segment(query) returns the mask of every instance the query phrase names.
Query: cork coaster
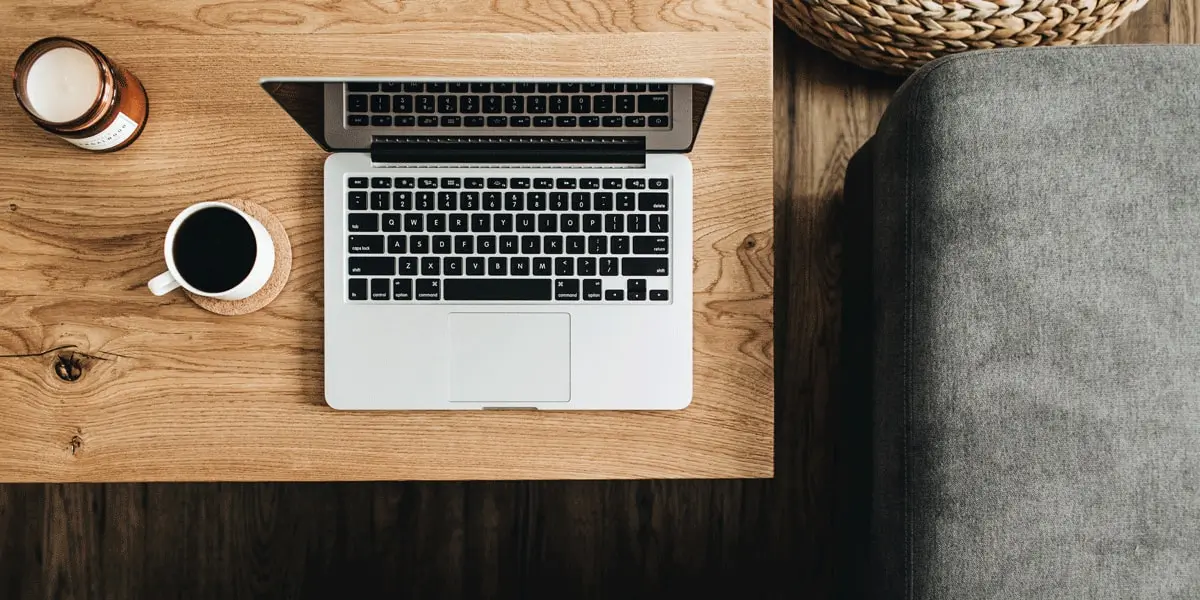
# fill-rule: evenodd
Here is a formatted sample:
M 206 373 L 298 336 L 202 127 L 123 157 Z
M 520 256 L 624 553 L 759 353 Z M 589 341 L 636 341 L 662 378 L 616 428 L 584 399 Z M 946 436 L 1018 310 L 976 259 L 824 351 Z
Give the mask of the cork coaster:
M 280 294 L 289 278 L 292 260 L 292 250 L 287 233 L 278 219 L 263 207 L 248 201 L 227 199 L 222 201 L 234 206 L 255 218 L 265 226 L 274 242 L 275 250 L 275 262 L 271 277 L 261 290 L 250 296 L 240 300 L 230 301 L 195 295 L 190 292 L 184 291 L 195 304 L 213 313 L 229 316 L 247 314 L 263 308 Z

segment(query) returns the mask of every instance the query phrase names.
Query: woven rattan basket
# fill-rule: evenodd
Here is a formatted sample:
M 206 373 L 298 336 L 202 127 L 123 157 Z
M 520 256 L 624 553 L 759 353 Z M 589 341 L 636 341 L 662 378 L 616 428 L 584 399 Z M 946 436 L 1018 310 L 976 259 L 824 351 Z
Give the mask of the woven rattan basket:
M 940 56 L 976 49 L 1048 45 L 1079 45 L 1094 43 L 1146 4 L 1147 0 L 964 0 L 957 2 L 926 0 L 775 0 L 776 16 L 804 38 L 846 60 L 865 67 L 896 74 L 907 73 Z

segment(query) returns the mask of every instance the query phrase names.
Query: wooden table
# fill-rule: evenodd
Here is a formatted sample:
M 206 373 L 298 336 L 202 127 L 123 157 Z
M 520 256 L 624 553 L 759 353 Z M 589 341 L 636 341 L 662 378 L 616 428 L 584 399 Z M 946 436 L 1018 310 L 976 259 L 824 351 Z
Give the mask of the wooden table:
M 134 146 L 113 154 L 88 154 L 40 132 L 8 94 L 0 110 L 0 481 L 56 481 L 502 479 L 771 477 L 773 470 L 773 253 L 771 165 L 771 14 L 768 0 L 560 0 L 350 1 L 320 5 L 292 1 L 10 0 L 0 4 L 0 65 L 12 65 L 22 48 L 41 36 L 68 35 L 91 42 L 142 79 L 151 100 L 149 126 Z M 474 412 L 340 413 L 323 403 L 321 193 L 323 152 L 258 88 L 258 77 L 272 75 L 351 75 L 712 77 L 718 85 L 692 156 L 695 167 L 695 399 L 690 408 L 675 412 Z M 291 278 L 281 296 L 262 312 L 224 318 L 202 311 L 181 294 L 150 296 L 144 282 L 163 270 L 162 237 L 172 217 L 188 203 L 242 197 L 267 206 L 288 229 L 295 255 Z

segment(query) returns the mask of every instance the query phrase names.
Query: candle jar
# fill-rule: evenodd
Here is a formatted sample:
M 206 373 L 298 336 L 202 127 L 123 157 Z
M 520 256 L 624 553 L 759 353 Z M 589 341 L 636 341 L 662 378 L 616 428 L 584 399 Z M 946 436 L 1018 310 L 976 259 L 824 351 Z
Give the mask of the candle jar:
M 145 90 L 138 79 L 87 43 L 65 37 L 52 37 L 37 41 L 22 53 L 13 72 L 14 88 L 19 103 L 38 126 L 81 148 L 94 151 L 115 151 L 130 145 L 143 130 L 148 116 L 148 100 Z

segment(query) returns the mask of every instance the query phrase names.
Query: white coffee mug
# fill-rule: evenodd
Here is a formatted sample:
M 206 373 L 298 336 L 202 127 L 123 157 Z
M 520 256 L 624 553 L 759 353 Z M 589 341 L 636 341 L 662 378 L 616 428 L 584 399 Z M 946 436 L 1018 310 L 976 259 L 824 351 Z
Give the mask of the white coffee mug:
M 267 282 L 272 274 L 275 260 L 274 246 L 269 233 L 262 223 L 234 206 L 223 202 L 202 202 L 190 206 L 182 211 L 172 222 L 167 232 L 164 244 L 164 254 L 168 271 L 157 276 L 148 282 L 148 287 L 153 294 L 161 296 L 179 287 L 183 288 L 194 294 L 224 300 L 239 300 L 249 297 L 261 289 Z M 248 224 L 253 233 L 256 249 L 256 255 L 253 265 L 241 282 L 226 290 L 218 292 L 206 292 L 196 288 L 186 280 L 177 267 L 174 252 L 175 238 L 181 226 L 194 214 L 204 209 L 218 207 L 237 213 Z

